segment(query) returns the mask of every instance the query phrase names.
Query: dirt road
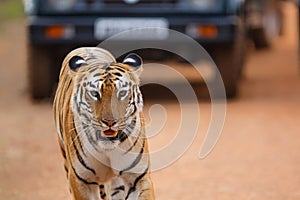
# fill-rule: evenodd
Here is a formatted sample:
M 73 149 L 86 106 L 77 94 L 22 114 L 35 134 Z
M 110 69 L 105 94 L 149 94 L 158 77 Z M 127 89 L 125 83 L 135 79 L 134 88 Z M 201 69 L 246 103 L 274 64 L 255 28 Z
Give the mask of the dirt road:
M 244 78 L 241 83 L 241 94 L 239 99 L 228 102 L 226 120 L 222 136 L 211 154 L 203 160 L 198 159 L 199 150 L 207 129 L 210 118 L 210 104 L 206 102 L 200 102 L 201 117 L 197 136 L 191 146 L 177 162 L 161 170 L 153 173 L 153 181 L 155 185 L 157 200 L 164 200 L 176 199 L 191 200 L 203 199 L 208 200 L 239 200 L 243 199 L 265 200 L 300 199 L 300 80 L 297 53 L 297 32 L 296 9 L 289 4 L 285 5 L 286 27 L 284 34 L 270 51 L 251 51 L 247 64 Z M 69 199 L 68 189 L 56 137 L 51 107 L 50 103 L 32 104 L 27 96 L 26 79 L 24 21 L 13 21 L 0 26 L 0 125 L 0 200 L 58 200 Z M 176 102 L 165 102 L 161 104 L 165 107 L 168 121 L 160 134 L 150 139 L 151 149 L 158 149 L 164 145 L 173 137 L 180 117 L 180 111 Z M 152 105 L 146 105 L 147 109 Z

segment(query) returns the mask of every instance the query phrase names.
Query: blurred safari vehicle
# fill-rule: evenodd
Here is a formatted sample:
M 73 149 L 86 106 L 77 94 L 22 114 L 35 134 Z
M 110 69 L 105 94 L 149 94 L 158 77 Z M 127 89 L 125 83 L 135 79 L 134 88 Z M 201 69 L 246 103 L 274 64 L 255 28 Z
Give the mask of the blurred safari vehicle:
M 276 0 L 24 0 L 24 5 L 28 18 L 27 24 L 28 34 L 28 61 L 30 94 L 35 100 L 50 96 L 57 81 L 61 62 L 66 53 L 76 47 L 83 46 L 96 46 L 102 41 L 119 32 L 139 27 L 148 27 L 147 26 L 172 29 L 188 35 L 205 47 L 217 65 L 223 78 L 227 96 L 232 97 L 236 96 L 238 81 L 245 61 L 247 41 L 250 37 L 257 47 L 269 46 L 280 29 L 280 14 Z M 160 39 L 156 41 L 154 36 L 153 42 L 164 42 Z M 178 45 L 174 39 L 174 45 Z

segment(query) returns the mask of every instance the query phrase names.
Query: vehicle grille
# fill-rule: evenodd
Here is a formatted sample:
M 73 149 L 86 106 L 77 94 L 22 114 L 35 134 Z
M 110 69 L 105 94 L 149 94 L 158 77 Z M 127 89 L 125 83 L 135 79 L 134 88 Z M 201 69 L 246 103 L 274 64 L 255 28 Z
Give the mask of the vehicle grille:
M 178 2 L 178 0 L 139 0 L 133 5 L 144 4 L 173 4 Z M 126 0 L 104 0 L 102 1 L 106 4 L 121 4 L 130 5 L 130 3 L 127 3 Z

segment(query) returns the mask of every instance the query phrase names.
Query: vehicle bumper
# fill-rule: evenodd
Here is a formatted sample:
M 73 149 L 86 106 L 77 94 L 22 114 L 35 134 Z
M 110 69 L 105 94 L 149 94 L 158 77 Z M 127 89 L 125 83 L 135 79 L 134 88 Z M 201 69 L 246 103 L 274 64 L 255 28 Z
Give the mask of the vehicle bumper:
M 39 44 L 74 45 L 96 45 L 103 41 L 98 39 L 95 35 L 95 22 L 100 18 L 94 17 L 78 17 L 66 16 L 62 17 L 58 16 L 45 17 L 36 16 L 28 18 L 28 32 L 29 42 L 32 44 Z M 218 43 L 232 43 L 235 39 L 237 27 L 239 23 L 239 18 L 235 16 L 215 16 L 211 17 L 207 16 L 193 16 L 191 17 L 169 17 L 164 19 L 168 21 L 168 27 L 173 30 L 189 35 L 198 42 L 203 44 Z M 188 28 L 191 24 L 196 27 L 213 28 L 214 33 L 209 32 L 209 28 L 206 35 L 193 35 L 188 34 Z M 167 40 L 170 42 L 176 42 L 176 40 Z M 161 41 L 151 41 L 154 42 L 163 42 Z

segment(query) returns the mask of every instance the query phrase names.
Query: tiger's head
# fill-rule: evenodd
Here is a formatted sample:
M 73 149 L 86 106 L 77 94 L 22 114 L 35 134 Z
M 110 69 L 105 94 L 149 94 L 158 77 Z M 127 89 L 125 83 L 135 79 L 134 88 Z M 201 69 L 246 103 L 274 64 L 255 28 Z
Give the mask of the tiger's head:
M 120 63 L 109 63 L 111 64 L 92 63 L 86 58 L 76 55 L 69 59 L 70 72 L 73 78 L 73 90 L 70 101 L 72 111 L 74 116 L 75 126 L 81 130 L 82 134 L 88 134 L 90 142 L 99 142 L 103 144 L 111 143 L 118 144 L 124 140 L 129 136 L 135 127 L 137 118 L 143 107 L 143 101 L 139 86 L 139 77 L 142 70 L 142 60 L 137 54 L 130 54 Z

